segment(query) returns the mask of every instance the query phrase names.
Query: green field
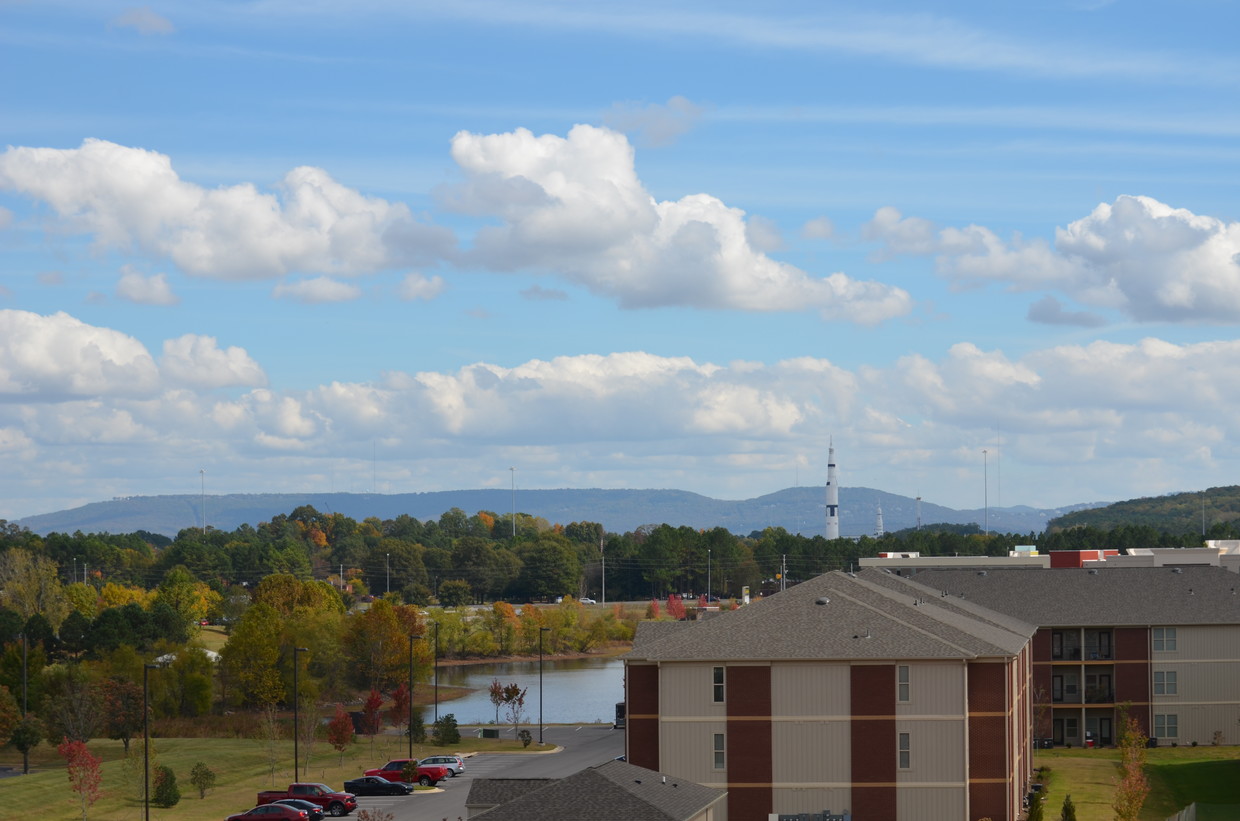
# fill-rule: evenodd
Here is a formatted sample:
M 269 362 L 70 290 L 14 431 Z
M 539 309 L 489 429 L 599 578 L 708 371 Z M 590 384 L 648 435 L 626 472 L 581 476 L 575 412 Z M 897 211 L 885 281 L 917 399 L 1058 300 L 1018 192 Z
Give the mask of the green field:
M 151 819 L 174 818 L 186 821 L 216 821 L 254 806 L 257 791 L 283 788 L 292 781 L 292 741 L 281 742 L 279 762 L 274 777 L 270 774 L 266 744 L 253 739 L 161 738 L 152 740 L 152 765 L 163 764 L 174 769 L 182 796 L 180 803 L 168 809 L 151 806 Z M 70 789 L 67 773 L 54 748 L 42 744 L 31 756 L 31 774 L 0 779 L 0 790 L 9 806 L 23 808 L 20 814 L 50 821 L 73 821 L 81 818 L 80 802 Z M 141 757 L 135 756 L 136 766 L 127 767 L 121 743 L 107 740 L 90 742 L 89 749 L 103 760 L 103 796 L 89 811 L 88 817 L 100 821 L 141 821 L 143 814 Z M 343 781 L 409 752 L 407 742 L 399 736 L 377 736 L 373 745 L 363 737 L 342 756 L 324 742 L 316 742 L 309 752 L 309 772 L 299 780 L 323 782 L 339 790 Z M 477 739 L 471 735 L 449 749 L 414 744 L 415 758 L 445 752 L 522 751 L 520 741 Z M 190 770 L 200 761 L 216 772 L 217 784 L 202 800 L 189 782 Z M 10 747 L 0 750 L 0 766 L 21 768 L 21 757 Z M 307 754 L 304 744 L 300 751 L 303 760 Z M 418 801 L 417 793 L 407 800 Z
M 1232 746 L 1204 747 L 1161 747 L 1148 750 L 1147 769 L 1150 791 L 1141 815 L 1142 821 L 1162 821 L 1189 804 L 1198 801 L 1199 805 L 1198 821 L 1240 818 L 1240 747 Z M 1057 818 L 1065 795 L 1070 793 L 1077 810 L 1078 821 L 1112 821 L 1111 799 L 1113 787 L 1118 778 L 1119 750 L 1071 748 L 1040 751 L 1034 757 L 1035 767 L 1048 767 L 1046 813 L 1048 819 Z

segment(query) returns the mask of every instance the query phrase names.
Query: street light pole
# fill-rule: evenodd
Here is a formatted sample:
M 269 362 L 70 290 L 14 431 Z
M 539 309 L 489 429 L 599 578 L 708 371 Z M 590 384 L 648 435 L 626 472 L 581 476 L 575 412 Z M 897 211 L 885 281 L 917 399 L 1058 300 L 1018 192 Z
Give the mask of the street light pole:
M 543 733 L 544 729 L 543 716 L 543 637 L 544 633 L 549 632 L 551 628 L 545 627 L 540 627 L 539 632 L 539 741 L 540 747 L 543 743 Z
M 709 606 L 711 599 L 711 549 L 708 548 L 708 581 L 706 595 L 707 606 Z
M 149 808 L 149 799 L 150 795 L 149 782 L 150 771 L 149 764 L 150 735 L 149 730 L 149 673 L 150 669 L 156 669 L 157 665 L 149 664 L 144 664 L 143 675 L 143 711 L 144 719 L 143 723 L 144 741 L 143 751 L 144 761 L 144 821 L 149 821 L 150 817 Z
M 410 634 L 409 639 L 408 674 L 408 709 L 407 724 L 408 746 L 408 758 L 413 759 L 413 735 L 412 730 L 413 708 L 414 668 L 414 641 L 422 637 L 415 634 Z
M 390 554 L 385 552 L 385 567 L 386 575 L 385 592 L 390 594 Z
M 438 665 L 439 639 L 439 622 L 433 622 L 435 636 L 434 637 L 434 721 L 438 722 L 438 704 L 439 698 Z
M 294 725 L 293 729 L 294 739 L 294 782 L 299 778 L 299 734 L 300 730 L 299 721 L 299 652 L 309 652 L 307 648 L 294 647 L 293 654 L 294 667 L 293 674 L 293 707 Z
M 516 533 L 515 499 L 515 467 L 510 467 L 511 477 L 512 508 L 511 531 L 513 540 L 515 541 Z

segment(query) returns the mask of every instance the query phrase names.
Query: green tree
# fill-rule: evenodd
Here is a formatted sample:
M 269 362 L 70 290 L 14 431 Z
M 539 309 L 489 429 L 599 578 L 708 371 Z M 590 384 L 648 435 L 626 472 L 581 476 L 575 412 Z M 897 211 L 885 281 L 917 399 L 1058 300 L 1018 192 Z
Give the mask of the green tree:
M 456 719 L 453 713 L 449 713 L 442 716 L 433 723 L 432 739 L 435 746 L 446 746 L 460 743 L 461 737 Z
M 21 721 L 21 717 L 19 705 L 7 687 L 0 686 L 0 747 L 7 743 L 13 731 Z
M 23 761 L 23 774 L 29 774 L 29 752 L 35 748 L 42 742 L 44 735 L 42 722 L 32 715 L 26 715 L 12 731 L 9 741 L 22 755 Z
M 440 585 L 438 598 L 440 603 L 443 607 L 459 607 L 468 605 L 473 601 L 474 595 L 469 583 L 462 579 L 445 581 Z
M 0 604 L 15 611 L 26 619 L 38 613 L 47 619 L 53 628 L 57 628 L 70 612 L 70 606 L 60 579 L 60 570 L 56 561 L 20 548 L 0 552 Z
M 1060 821 L 1077 821 L 1076 811 L 1070 794 L 1065 796 L 1061 811 Z
M 247 610 L 222 649 L 220 662 L 229 683 L 229 695 L 235 704 L 243 706 L 255 706 L 280 702 L 284 695 L 284 688 L 278 665 L 280 654 L 280 641 L 283 625 L 276 611 L 269 605 L 259 603 Z
M 193 767 L 190 774 L 190 782 L 199 792 L 200 799 L 204 799 L 207 791 L 215 785 L 217 778 L 216 773 L 212 770 L 203 762 L 199 761 Z
M 175 773 L 171 768 L 165 765 L 157 765 L 152 774 L 153 788 L 151 801 L 157 806 L 166 808 L 171 807 L 179 803 L 181 796 Z

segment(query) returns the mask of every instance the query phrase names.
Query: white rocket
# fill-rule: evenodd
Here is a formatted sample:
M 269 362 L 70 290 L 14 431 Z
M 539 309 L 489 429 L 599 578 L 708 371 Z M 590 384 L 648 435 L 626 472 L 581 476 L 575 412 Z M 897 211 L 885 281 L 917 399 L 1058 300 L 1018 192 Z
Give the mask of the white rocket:
M 825 507 L 826 513 L 826 540 L 832 540 L 840 538 L 839 521 L 839 499 L 833 443 L 833 438 L 829 443 L 829 453 L 827 479 L 825 491 L 826 495 Z

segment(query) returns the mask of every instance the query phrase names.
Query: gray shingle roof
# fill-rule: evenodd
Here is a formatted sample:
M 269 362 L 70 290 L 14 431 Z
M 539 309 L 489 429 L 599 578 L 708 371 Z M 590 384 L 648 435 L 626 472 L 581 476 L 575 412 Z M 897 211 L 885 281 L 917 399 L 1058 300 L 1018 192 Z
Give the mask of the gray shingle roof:
M 466 807 L 492 807 L 509 802 L 527 793 L 551 784 L 557 779 L 541 778 L 477 778 L 472 780 L 466 801 Z
M 917 572 L 911 580 L 937 595 L 944 590 L 955 596 L 963 592 L 965 599 L 1041 626 L 1127 626 L 1223 624 L 1240 624 L 1240 575 L 1220 567 L 1181 567 L 1147 567 L 1020 569 L 953 570 L 928 569 Z
M 770 660 L 1006 657 L 1018 653 L 1036 629 L 1034 625 L 979 607 L 976 603 L 945 598 L 907 580 L 875 570 L 865 570 L 857 574 L 831 572 L 719 617 L 671 630 L 656 628 L 633 647 L 626 659 L 656 661 L 737 659 Z
M 475 816 L 490 821 L 579 821 L 585 817 L 599 821 L 682 821 L 692 818 L 725 796 L 726 792 L 617 761 L 611 761 L 597 767 L 586 769 L 566 778 L 542 783 L 507 802 Z M 491 789 L 484 782 L 512 779 L 477 779 L 471 788 L 467 805 L 475 805 L 475 789 L 485 793 Z

